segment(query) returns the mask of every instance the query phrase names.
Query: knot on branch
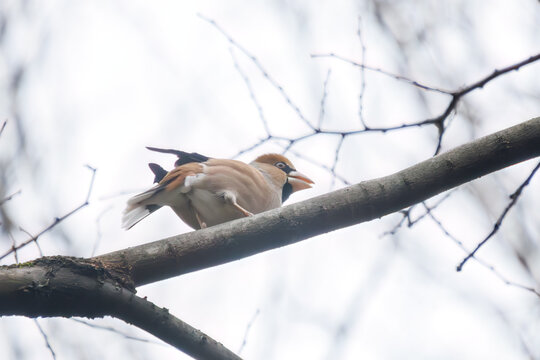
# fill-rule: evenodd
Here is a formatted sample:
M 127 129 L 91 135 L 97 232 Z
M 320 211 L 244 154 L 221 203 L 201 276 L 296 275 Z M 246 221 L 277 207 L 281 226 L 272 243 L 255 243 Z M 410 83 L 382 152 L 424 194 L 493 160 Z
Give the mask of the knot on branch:
M 135 287 L 129 276 L 127 276 L 127 272 L 116 267 L 112 268 L 98 260 L 65 256 L 50 256 L 41 258 L 22 264 L 12 265 L 12 267 L 17 267 L 40 266 L 47 269 L 46 278 L 55 277 L 58 270 L 69 270 L 74 274 L 80 275 L 94 279 L 101 284 L 108 280 L 122 287 L 135 293 Z

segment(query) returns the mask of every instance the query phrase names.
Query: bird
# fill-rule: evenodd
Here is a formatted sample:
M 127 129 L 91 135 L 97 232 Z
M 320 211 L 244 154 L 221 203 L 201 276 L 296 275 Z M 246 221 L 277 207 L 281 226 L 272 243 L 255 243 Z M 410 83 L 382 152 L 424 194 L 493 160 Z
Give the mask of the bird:
M 171 207 L 178 217 L 195 230 L 212 226 L 236 219 L 246 217 L 279 207 L 287 200 L 292 193 L 312 187 L 313 181 L 305 175 L 297 171 L 291 161 L 282 155 L 273 153 L 261 155 L 249 164 L 236 160 L 212 158 L 194 152 L 190 153 L 178 150 L 147 147 L 151 151 L 174 154 L 178 157 L 172 170 L 168 171 L 156 163 L 148 164 L 155 177 L 154 180 L 155 186 L 129 199 L 122 220 L 122 227 L 127 230 L 160 208 L 166 206 Z

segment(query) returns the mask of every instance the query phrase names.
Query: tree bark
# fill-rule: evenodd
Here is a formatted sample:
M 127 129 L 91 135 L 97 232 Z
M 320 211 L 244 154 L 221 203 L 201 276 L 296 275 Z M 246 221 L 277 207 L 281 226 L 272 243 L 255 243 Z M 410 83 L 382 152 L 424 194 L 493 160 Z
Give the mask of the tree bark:
M 46 257 L 30 262 L 16 265 L 0 267 L 0 315 L 20 315 L 32 317 L 44 316 L 48 317 L 53 316 L 64 317 L 79 316 L 91 318 L 112 316 L 143 329 L 180 350 L 198 359 L 238 360 L 240 358 L 217 341 L 173 316 L 167 309 L 158 307 L 145 298 L 138 297 L 130 286 L 123 285 L 122 280 L 109 273 L 93 260 L 60 256 Z

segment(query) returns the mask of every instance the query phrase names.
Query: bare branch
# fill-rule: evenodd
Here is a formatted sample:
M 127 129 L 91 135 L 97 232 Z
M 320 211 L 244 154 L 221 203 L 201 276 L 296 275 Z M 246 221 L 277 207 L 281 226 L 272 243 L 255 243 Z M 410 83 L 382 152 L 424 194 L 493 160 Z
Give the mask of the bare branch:
M 402 227 L 406 219 L 407 223 L 407 227 L 412 227 L 424 218 L 429 217 L 438 227 L 444 234 L 447 237 L 457 244 L 465 253 L 470 254 L 470 250 L 465 246 L 463 242 L 450 233 L 439 219 L 433 214 L 433 210 L 435 209 L 451 195 L 456 189 L 450 191 L 433 205 L 429 206 L 424 202 L 420 203 L 424 208 L 425 212 L 414 219 L 411 219 L 411 211 L 419 204 L 416 204 L 401 212 L 403 216 L 399 222 L 390 230 L 385 232 L 380 236 L 381 238 L 388 235 L 393 235 Z M 477 261 L 480 265 L 489 270 L 498 278 L 507 285 L 523 289 L 533 293 L 538 296 L 540 296 L 540 292 L 535 289 L 535 288 L 520 284 L 508 279 L 507 277 L 503 275 L 492 265 L 480 259 L 473 255 L 472 258 Z
M 134 295 L 132 295 L 122 300 L 124 305 L 119 308 L 119 313 L 113 315 L 150 333 L 180 350 L 198 359 L 229 359 L 240 360 L 240 358 L 221 344 L 212 338 L 170 314 L 168 309 L 159 307 L 145 299 Z
M 331 167 L 331 173 L 334 174 L 335 174 L 335 170 L 337 166 L 339 159 L 340 152 L 342 148 L 345 138 L 345 136 L 342 136 L 340 139 L 338 144 L 336 148 L 335 155 L 333 163 Z M 334 187 L 336 177 L 334 176 L 333 175 L 332 180 L 330 187 L 333 188 L 333 185 Z
M 530 182 L 533 177 L 540 167 L 540 161 L 532 171 L 528 177 L 518 188 L 514 193 L 509 196 L 511 200 L 510 202 L 499 217 L 490 233 L 478 244 L 472 252 L 463 259 L 456 269 L 457 271 L 461 271 L 466 262 L 475 255 L 478 250 L 494 235 L 496 234 L 500 227 L 504 219 L 511 208 L 515 205 L 521 194 L 523 190 Z
M 380 238 L 390 235 L 395 235 L 405 222 L 407 219 L 407 227 L 412 227 L 423 219 L 431 213 L 435 209 L 447 199 L 451 196 L 455 189 L 448 191 L 448 192 L 436 202 L 433 205 L 429 206 L 424 202 L 421 203 L 426 210 L 425 212 L 413 220 L 411 217 L 411 211 L 419 204 L 416 204 L 400 212 L 403 215 L 402 218 L 391 230 L 387 231 L 380 235 Z
M 8 235 L 12 241 L 12 249 L 15 249 L 16 247 L 16 243 L 15 239 L 11 233 L 12 232 L 8 232 Z M 13 252 L 15 261 L 15 263 L 19 263 L 19 261 L 17 251 L 14 250 Z
M 39 330 L 45 342 L 46 346 L 51 354 L 52 358 L 55 360 L 56 360 L 56 355 L 48 339 L 48 337 L 39 323 L 37 319 L 33 319 L 35 324 Z
M 365 67 L 360 67 L 361 84 L 358 99 L 359 100 L 358 107 L 358 115 L 360 122 L 364 128 L 368 128 L 365 121 L 363 114 L 363 109 L 364 95 L 366 86 L 365 75 Z M 362 32 L 362 25 L 361 18 L 359 15 L 358 20 L 357 36 L 361 47 L 361 64 L 365 64 L 366 51 L 366 47 L 363 39 Z
M 503 74 L 513 71 L 517 71 L 522 67 L 540 60 L 540 53 L 528 58 L 515 64 L 505 67 L 499 70 L 495 70 L 489 75 L 484 78 L 479 80 L 472 84 L 452 93 L 453 96 L 462 96 L 476 89 L 482 88 L 489 82 Z
M 383 128 L 369 128 L 364 124 L 365 129 L 349 133 L 360 133 L 366 131 L 391 131 L 413 126 L 422 126 L 431 124 L 437 127 L 439 134 L 435 155 L 439 153 L 441 149 L 442 139 L 444 133 L 446 129 L 444 125 L 445 120 L 454 112 L 461 98 L 472 91 L 481 88 L 494 79 L 509 72 L 518 70 L 522 67 L 540 60 L 540 54 L 532 56 L 527 59 L 506 67 L 500 70 L 494 70 L 493 73 L 463 88 L 453 91 L 444 90 L 437 88 L 425 85 L 400 75 L 393 74 L 381 69 L 353 61 L 332 53 L 327 54 L 312 55 L 313 58 L 322 57 L 332 57 L 364 69 L 380 73 L 393 78 L 397 80 L 406 82 L 414 86 L 424 90 L 438 92 L 446 95 L 450 95 L 451 99 L 442 113 L 438 116 L 414 123 L 395 127 Z M 326 131 L 320 131 L 326 133 L 333 133 Z
M 1 127 L 0 128 L 0 136 L 1 136 L 7 124 L 7 120 L 3 120 L 5 121 L 3 122 Z
M 34 240 L 34 243 L 36 246 L 40 255 L 40 256 L 44 256 L 44 255 L 40 246 L 38 242 L 36 237 Z M 31 238 L 34 238 L 34 236 L 29 232 L 20 226 L 19 225 L 19 230 L 23 232 Z M 17 249 L 18 248 L 13 248 L 13 249 L 16 254 Z
M 343 176 L 339 174 L 334 170 L 330 167 L 318 161 L 304 155 L 293 150 L 287 150 L 291 153 L 295 155 L 295 156 L 315 165 L 329 172 L 334 177 L 346 185 L 351 185 L 351 182 L 349 181 Z
M 14 193 L 10 195 L 5 198 L 0 200 L 0 206 L 1 206 L 8 201 L 9 201 L 15 196 L 20 194 L 21 192 L 21 190 L 19 190 Z
M 113 209 L 113 205 L 111 205 L 105 209 L 97 216 L 96 221 L 96 233 L 97 231 L 96 238 L 91 254 L 92 258 L 95 254 L 100 244 L 102 236 L 101 227 L 101 221 L 104 215 L 109 211 Z
M 144 330 L 182 351 L 196 358 L 203 359 L 240 359 L 238 356 L 210 337 L 173 316 L 167 309 L 159 307 L 147 300 L 136 295 L 130 288 L 130 284 L 125 284 L 119 279 L 91 260 L 57 256 L 59 257 L 46 257 L 27 263 L 11 266 L 0 267 L 4 281 L 0 282 L 0 315 L 20 315 L 32 317 L 41 316 L 80 316 L 92 318 L 106 316 L 113 316 Z
M 80 210 L 88 205 L 92 190 L 96 173 L 96 169 L 86 165 L 92 172 L 91 180 L 86 198 L 84 202 L 66 214 L 60 217 L 55 218 L 51 224 L 34 236 L 32 236 L 28 239 L 14 248 L 11 248 L 6 252 L 0 256 L 0 260 L 4 258 L 13 252 L 18 250 L 33 242 L 37 243 L 38 238 L 55 227 L 56 226 L 63 221 Z
M 241 69 L 235 56 L 232 47 L 230 50 L 233 60 L 235 68 L 238 72 L 242 78 L 248 90 L 250 97 L 256 108 L 265 130 L 268 135 L 270 135 L 270 130 L 261 105 L 256 97 L 250 81 L 246 74 Z
M 247 338 L 251 329 L 251 328 L 259 314 L 260 314 L 260 310 L 258 308 L 247 325 L 246 328 L 243 339 L 242 343 L 238 351 L 237 350 L 238 354 L 241 354 L 244 348 L 247 343 Z
M 413 86 L 429 91 L 437 92 L 442 94 L 451 95 L 452 92 L 445 90 L 426 85 L 419 82 L 400 75 L 394 74 L 390 72 L 374 66 L 366 65 L 363 63 L 359 63 L 353 60 L 348 59 L 334 53 L 328 53 L 326 54 L 312 54 L 311 57 L 314 58 L 321 58 L 328 57 L 337 59 L 343 61 L 359 68 L 379 73 L 386 76 L 396 79 L 396 80 L 405 82 Z
M 320 107 L 318 123 L 318 127 L 320 130 L 325 114 L 325 109 L 327 94 L 328 96 L 327 88 L 331 72 L 331 71 L 329 68 L 323 85 L 323 92 L 320 103 Z
M 519 288 L 531 292 L 540 298 L 540 292 L 534 288 L 520 284 L 516 282 L 510 280 L 505 276 L 500 273 L 494 266 L 475 256 L 472 256 L 473 259 L 482 266 L 490 271 L 498 278 L 507 285 Z M 465 253 L 469 253 L 469 251 L 462 242 L 450 233 L 445 227 L 440 220 L 435 217 L 432 212 L 429 212 L 428 216 L 436 223 L 439 228 L 444 234 L 458 245 Z
M 236 158 L 241 155 L 250 151 L 264 144 L 272 139 L 272 136 L 270 135 L 265 138 L 261 139 L 257 142 L 251 146 L 242 150 L 241 150 L 233 156 L 232 157 L 232 158 Z
M 124 333 L 112 327 L 108 326 L 104 326 L 91 323 L 90 322 L 75 318 L 71 318 L 72 321 L 80 323 L 92 328 L 111 332 L 123 337 L 126 339 L 141 342 L 158 345 L 162 346 L 166 346 L 165 343 L 137 337 Z
M 314 127 L 308 119 L 304 115 L 298 106 L 293 101 L 282 86 L 269 74 L 256 57 L 249 52 L 237 42 L 220 26 L 212 19 L 206 17 L 201 14 L 198 14 L 199 17 L 213 26 L 235 47 L 241 51 L 245 56 L 249 58 L 252 62 L 259 70 L 263 76 L 265 78 L 270 82 L 272 86 L 276 88 L 290 107 L 296 112 L 299 117 L 309 128 L 314 129 Z

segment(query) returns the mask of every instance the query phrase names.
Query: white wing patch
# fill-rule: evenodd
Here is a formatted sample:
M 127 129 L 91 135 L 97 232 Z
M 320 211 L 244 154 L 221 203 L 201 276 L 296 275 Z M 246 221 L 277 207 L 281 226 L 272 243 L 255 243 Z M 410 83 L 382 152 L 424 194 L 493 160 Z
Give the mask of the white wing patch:
M 206 176 L 205 171 L 207 166 L 206 165 L 201 163 L 202 168 L 202 172 L 198 173 L 194 175 L 187 176 L 184 180 L 184 184 L 180 191 L 183 193 L 187 193 L 191 191 L 192 189 L 192 185 L 193 185 L 200 181 Z

